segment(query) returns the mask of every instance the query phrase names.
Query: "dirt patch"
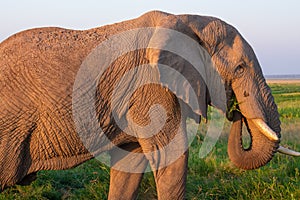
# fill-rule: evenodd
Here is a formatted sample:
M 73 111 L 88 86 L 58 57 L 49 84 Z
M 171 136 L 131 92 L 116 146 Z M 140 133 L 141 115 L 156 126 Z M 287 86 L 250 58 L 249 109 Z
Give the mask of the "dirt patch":
M 293 93 L 288 93 L 280 94 L 283 96 L 295 96 L 300 95 L 300 92 L 295 92 Z
M 267 79 L 267 83 L 272 83 L 272 84 L 276 83 L 281 84 L 287 84 L 300 83 L 300 79 Z

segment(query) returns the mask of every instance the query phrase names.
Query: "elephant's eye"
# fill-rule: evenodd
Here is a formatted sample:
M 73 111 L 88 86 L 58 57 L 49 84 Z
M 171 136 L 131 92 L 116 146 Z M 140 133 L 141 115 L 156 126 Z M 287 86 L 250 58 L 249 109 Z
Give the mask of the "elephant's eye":
M 238 77 L 242 75 L 244 73 L 245 69 L 243 66 L 239 65 L 235 70 L 235 76 Z

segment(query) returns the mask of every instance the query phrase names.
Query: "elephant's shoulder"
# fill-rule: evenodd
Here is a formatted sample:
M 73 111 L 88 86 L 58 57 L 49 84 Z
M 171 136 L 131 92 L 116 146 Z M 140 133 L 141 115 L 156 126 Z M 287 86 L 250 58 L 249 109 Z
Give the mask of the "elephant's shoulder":
M 147 18 L 145 19 L 154 18 L 163 18 L 168 16 L 173 15 L 173 14 L 157 10 L 151 10 L 153 11 L 149 11 L 140 16 L 139 18 Z

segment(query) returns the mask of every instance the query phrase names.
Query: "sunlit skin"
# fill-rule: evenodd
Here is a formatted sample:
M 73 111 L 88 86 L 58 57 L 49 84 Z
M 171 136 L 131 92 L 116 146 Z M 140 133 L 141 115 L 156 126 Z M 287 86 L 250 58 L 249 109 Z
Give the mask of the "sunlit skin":
M 236 166 L 243 169 L 256 169 L 267 164 L 278 150 L 285 153 L 292 153 L 279 146 L 281 131 L 279 114 L 270 89 L 265 80 L 260 65 L 252 48 L 234 27 L 217 18 L 194 15 L 175 15 L 158 11 L 152 11 L 134 19 L 102 27 L 81 31 L 53 27 L 33 29 L 21 32 L 2 42 L 0 46 L 0 79 L 0 121 L 0 187 L 4 189 L 17 183 L 26 183 L 32 181 L 37 171 L 67 169 L 76 166 L 107 150 L 112 160 L 111 177 L 109 199 L 136 199 L 138 188 L 148 164 L 153 172 L 156 184 L 158 199 L 181 199 L 185 197 L 188 160 L 186 121 L 187 117 L 202 116 L 207 117 L 207 105 L 227 105 L 228 100 L 237 99 L 237 109 L 226 108 L 231 112 L 233 121 L 228 143 L 229 157 Z M 161 44 L 160 48 L 138 48 L 123 54 L 115 59 L 98 78 L 95 93 L 79 98 L 92 90 L 94 80 L 79 80 L 79 87 L 75 87 L 81 66 L 93 50 L 105 41 L 113 40 L 113 36 L 131 30 L 147 28 L 163 28 L 183 33 L 195 42 L 195 48 L 174 45 L 179 49 L 184 48 L 184 52 L 209 58 L 213 64 L 213 68 L 224 85 L 226 96 L 221 104 L 214 104 L 213 97 L 203 77 L 195 72 L 192 65 L 179 55 L 163 50 L 169 45 L 180 41 L 174 40 L 172 33 L 155 31 L 145 34 L 141 30 L 138 35 L 133 35 L 134 41 L 124 38 L 126 47 L 136 43 Z M 175 85 L 180 76 L 172 77 L 170 83 L 174 83 L 176 88 L 182 88 L 173 92 L 158 82 L 147 83 L 130 94 L 128 110 L 123 109 L 124 100 L 129 91 L 142 80 L 153 80 L 164 75 L 156 67 L 160 64 L 168 65 L 186 77 L 195 92 L 199 108 L 193 111 L 191 96 L 185 85 Z M 245 150 L 241 144 L 241 136 L 243 123 L 247 128 L 252 139 L 250 147 Z M 114 94 L 114 90 L 124 75 L 137 66 L 138 70 L 120 86 L 122 94 Z M 94 108 L 96 123 L 85 121 L 90 108 Z M 123 171 L 117 167 L 128 166 L 139 169 L 138 173 Z M 120 112 L 114 115 L 114 105 L 120 105 Z M 103 134 L 110 143 L 95 136 Z M 127 125 L 126 130 L 117 124 L 120 121 Z M 82 74 L 93 72 L 91 66 Z M 82 139 L 81 131 L 86 131 L 86 138 Z M 126 154 L 119 154 L 118 149 L 125 150 Z M 216 82 L 217 78 L 209 77 L 211 82 Z M 119 189 L 120 185 L 127 185 L 126 189 Z M 151 130 L 158 130 L 157 134 L 152 134 Z M 77 123 L 81 125 L 79 134 Z M 207 54 L 201 54 L 203 48 Z M 91 152 L 86 143 L 91 145 Z M 81 120 L 87 123 L 80 124 Z

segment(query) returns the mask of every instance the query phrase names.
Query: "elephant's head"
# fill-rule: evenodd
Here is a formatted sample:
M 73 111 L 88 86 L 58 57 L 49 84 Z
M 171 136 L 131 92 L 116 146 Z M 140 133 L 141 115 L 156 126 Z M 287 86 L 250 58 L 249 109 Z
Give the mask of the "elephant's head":
M 199 35 L 203 41 L 207 41 L 206 46 L 212 58 L 214 64 L 226 85 L 228 108 L 227 117 L 233 121 L 232 129 L 229 137 L 228 148 L 229 158 L 239 167 L 245 169 L 254 169 L 262 166 L 270 161 L 279 146 L 281 130 L 279 116 L 275 102 L 270 89 L 266 83 L 260 66 L 254 52 L 251 47 L 235 28 L 218 20 L 209 23 L 202 31 Z M 243 148 L 241 137 L 242 129 L 242 121 L 246 125 L 248 131 L 251 136 L 251 145 L 246 149 Z M 237 101 L 237 111 L 231 112 L 232 101 Z
M 239 167 L 245 169 L 255 169 L 267 164 L 278 150 L 281 134 L 279 114 L 270 89 L 267 84 L 256 56 L 252 48 L 235 28 L 228 24 L 216 18 L 196 16 L 168 16 L 169 19 L 162 22 L 162 26 L 182 32 L 188 35 L 197 41 L 209 54 L 214 67 L 220 76 L 226 89 L 227 109 L 226 117 L 233 122 L 228 144 L 228 150 L 229 156 L 232 162 Z M 199 78 L 190 78 L 192 83 L 196 82 L 192 88 L 199 90 L 200 87 L 201 92 L 197 92 L 199 101 L 200 114 L 206 116 L 206 104 L 212 103 L 215 106 L 221 103 L 213 103 L 208 90 Z M 152 54 L 151 61 L 165 63 L 166 61 L 178 70 L 183 74 L 185 74 L 191 63 L 180 61 L 176 58 L 172 59 L 166 52 L 161 51 Z M 251 137 L 251 142 L 249 147 L 244 149 L 242 139 L 242 125 L 244 122 Z M 163 37 L 159 37 L 161 44 L 169 44 L 173 37 L 168 35 L 167 38 L 168 42 L 164 41 Z M 198 74 L 191 71 L 187 77 L 196 77 Z M 236 109 L 232 109 L 232 104 L 236 104 Z M 188 104 L 189 98 L 184 99 Z M 188 94 L 183 94 L 182 97 L 188 96 Z M 169 26 L 172 21 L 176 22 Z

